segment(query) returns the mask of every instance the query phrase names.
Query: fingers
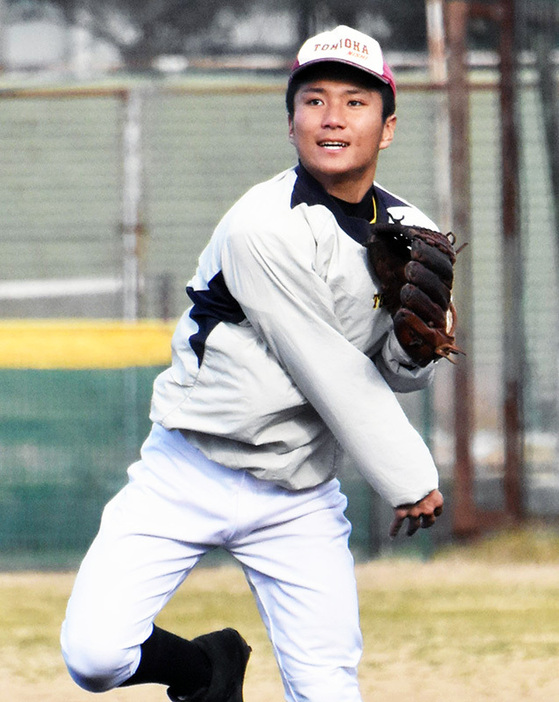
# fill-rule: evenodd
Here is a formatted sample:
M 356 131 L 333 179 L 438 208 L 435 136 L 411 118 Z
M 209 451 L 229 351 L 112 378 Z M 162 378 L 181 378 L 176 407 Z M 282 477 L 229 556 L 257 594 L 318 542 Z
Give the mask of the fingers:
M 389 535 L 391 539 L 394 539 L 397 535 L 406 519 L 408 519 L 407 536 L 412 536 L 417 532 L 419 528 L 429 528 L 435 524 L 438 515 L 425 515 L 421 514 L 417 516 L 409 515 L 402 517 L 395 517 L 389 529 Z
M 408 516 L 408 521 L 407 536 L 412 536 L 421 528 L 427 528 L 431 526 L 435 523 L 435 516 L 429 516 L 423 515 L 413 516 Z
M 400 517 L 396 516 L 393 521 L 390 527 L 389 532 L 389 536 L 392 540 L 397 536 L 404 521 L 406 517 Z
M 419 529 L 422 522 L 423 515 L 414 516 L 410 514 L 404 509 L 398 509 L 389 530 L 389 535 L 391 539 L 395 539 L 406 519 L 408 520 L 407 535 L 411 536 Z
M 443 508 L 443 499 L 441 493 L 436 489 L 423 499 L 412 505 L 403 505 L 394 509 L 394 519 L 389 530 L 389 535 L 392 539 L 396 537 L 405 521 L 408 520 L 407 531 L 407 536 L 412 536 L 421 528 L 426 529 L 434 525 L 438 517 L 442 514 Z

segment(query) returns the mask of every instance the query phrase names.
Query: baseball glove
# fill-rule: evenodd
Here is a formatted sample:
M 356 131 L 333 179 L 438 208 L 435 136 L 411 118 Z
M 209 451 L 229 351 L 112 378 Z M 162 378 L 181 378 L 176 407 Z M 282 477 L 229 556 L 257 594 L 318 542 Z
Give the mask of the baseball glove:
M 393 319 L 395 334 L 400 344 L 416 364 L 423 366 L 441 357 L 453 361 L 451 354 L 463 353 L 455 344 L 456 311 L 451 298 L 456 253 L 454 246 L 455 238 L 452 233 L 445 234 L 429 229 L 396 224 L 371 224 L 371 237 L 366 244 L 369 262 L 380 285 L 381 303 L 390 313 Z

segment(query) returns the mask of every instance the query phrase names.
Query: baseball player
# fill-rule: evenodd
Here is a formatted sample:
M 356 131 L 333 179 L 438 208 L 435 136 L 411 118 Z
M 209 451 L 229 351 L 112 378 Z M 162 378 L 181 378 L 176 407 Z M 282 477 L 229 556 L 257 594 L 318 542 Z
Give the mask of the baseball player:
M 153 625 L 154 619 L 207 551 L 221 546 L 242 565 L 270 638 L 289 702 L 360 702 L 357 669 L 362 649 L 354 566 L 348 546 L 350 526 L 344 514 L 346 499 L 335 476 L 341 453 L 346 452 L 362 475 L 394 508 L 393 537 L 407 519 L 407 534 L 431 526 L 443 508 L 436 467 L 426 445 L 407 419 L 394 394 L 424 388 L 431 380 L 435 363 L 417 364 L 396 337 L 392 317 L 383 306 L 379 286 L 367 263 L 365 244 L 372 221 L 435 227 L 416 207 L 379 186 L 374 179 L 379 152 L 391 144 L 396 124 L 394 79 L 376 40 L 351 28 L 342 26 L 308 39 L 301 47 L 287 86 L 288 135 L 298 155 L 298 165 L 249 190 L 225 215 L 212 236 L 186 289 L 191 304 L 179 321 L 172 342 L 172 365 L 155 380 L 151 409 L 152 429 L 142 448 L 140 459 L 129 468 L 127 485 L 105 506 L 99 531 L 78 572 L 61 633 L 63 655 L 72 678 L 84 689 L 99 693 L 119 686 L 160 683 L 172 701 L 242 702 L 242 686 L 251 647 L 230 627 L 189 640 Z

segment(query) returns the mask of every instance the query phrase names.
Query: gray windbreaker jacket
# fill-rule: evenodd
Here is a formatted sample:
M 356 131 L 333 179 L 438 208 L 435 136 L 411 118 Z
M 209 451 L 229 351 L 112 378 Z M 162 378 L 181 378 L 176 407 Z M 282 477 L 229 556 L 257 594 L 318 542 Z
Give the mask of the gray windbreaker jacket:
M 309 489 L 335 476 L 341 449 L 345 450 L 365 479 L 393 506 L 416 502 L 438 486 L 438 474 L 429 450 L 400 407 L 394 392 L 406 392 L 424 387 L 431 380 L 433 364 L 426 368 L 415 367 L 395 339 L 390 314 L 379 305 L 379 292 L 367 263 L 364 244 L 369 232 L 368 221 L 346 216 L 340 207 L 300 165 L 250 189 L 224 216 L 200 257 L 198 268 L 186 290 L 192 302 L 178 323 L 172 342 L 173 364 L 155 380 L 150 419 L 168 428 L 181 429 L 188 441 L 211 459 L 234 469 L 246 469 L 262 480 L 270 480 L 290 490 Z M 434 224 L 416 208 L 375 184 L 377 221 L 396 221 L 435 228 Z

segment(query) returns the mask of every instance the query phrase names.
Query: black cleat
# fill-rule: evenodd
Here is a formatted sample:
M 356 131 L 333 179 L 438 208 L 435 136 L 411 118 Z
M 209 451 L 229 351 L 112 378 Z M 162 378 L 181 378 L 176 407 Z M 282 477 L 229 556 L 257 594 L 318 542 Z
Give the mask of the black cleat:
M 242 691 L 247 664 L 252 649 L 235 629 L 228 628 L 223 630 L 214 632 L 196 638 L 191 641 L 200 647 L 207 655 L 211 666 L 211 678 L 209 686 L 197 691 L 191 695 L 185 695 L 172 688 L 168 688 L 167 695 L 172 702 L 243 702 L 243 695 Z

